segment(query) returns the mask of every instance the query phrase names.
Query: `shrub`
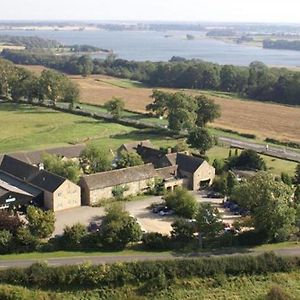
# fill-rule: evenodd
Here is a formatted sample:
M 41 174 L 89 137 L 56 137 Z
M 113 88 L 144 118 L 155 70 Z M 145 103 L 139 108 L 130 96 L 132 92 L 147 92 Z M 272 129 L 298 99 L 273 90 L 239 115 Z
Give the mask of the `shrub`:
M 145 233 L 142 238 L 143 245 L 145 249 L 150 250 L 156 250 L 160 251 L 161 250 L 165 250 L 169 248 L 169 242 L 170 242 L 168 237 L 156 232 L 152 232 L 150 233 Z
M 169 208 L 174 210 L 177 215 L 186 218 L 193 218 L 193 215 L 194 216 L 198 206 L 195 197 L 191 194 L 185 189 L 180 188 L 176 188 L 173 192 L 168 193 L 164 198 L 166 204 Z
M 12 247 L 13 238 L 13 234 L 6 230 L 1 230 L 0 233 L 0 253 L 2 254 L 9 253 Z
M 277 286 L 274 287 L 273 286 L 267 295 L 265 299 L 268 300 L 287 300 L 292 299 L 292 297 L 284 291 L 281 287 Z
M 83 239 L 87 234 L 87 231 L 85 226 L 79 223 L 78 223 L 70 227 L 68 226 L 64 227 L 64 232 L 62 237 L 61 240 L 62 244 L 65 249 L 72 249 L 72 250 L 81 248 L 81 243 Z

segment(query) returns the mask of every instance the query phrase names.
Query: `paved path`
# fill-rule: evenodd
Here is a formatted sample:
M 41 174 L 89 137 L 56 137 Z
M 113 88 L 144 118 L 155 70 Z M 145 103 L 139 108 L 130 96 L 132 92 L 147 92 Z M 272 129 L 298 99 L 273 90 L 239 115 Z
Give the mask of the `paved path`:
M 250 149 L 262 154 L 264 154 L 275 157 L 279 158 L 293 161 L 298 162 L 300 162 L 300 152 L 292 151 L 284 148 L 274 147 L 270 147 L 269 145 L 267 149 L 266 146 L 267 144 L 263 145 L 252 142 L 248 142 L 226 137 L 219 137 L 220 141 L 231 145 L 231 146 L 235 148 L 246 149 Z
M 34 263 L 44 261 L 51 266 L 76 265 L 88 262 L 94 265 L 107 264 L 122 262 L 145 261 L 161 260 L 180 259 L 191 259 L 199 257 L 219 257 L 223 256 L 244 255 L 259 255 L 265 252 L 270 252 L 268 251 L 253 251 L 245 249 L 244 252 L 242 248 L 242 252 L 222 253 L 216 253 L 210 252 L 187 255 L 163 254 L 157 253 L 157 255 L 149 255 L 145 254 L 137 255 L 121 255 L 111 256 L 107 255 L 103 256 L 85 256 L 65 258 L 34 259 L 11 260 L 1 261 L 0 259 L 0 269 L 3 269 L 15 267 L 28 267 Z M 300 256 L 300 247 L 296 247 L 294 248 L 290 248 L 274 250 L 273 252 L 278 255 L 283 256 Z

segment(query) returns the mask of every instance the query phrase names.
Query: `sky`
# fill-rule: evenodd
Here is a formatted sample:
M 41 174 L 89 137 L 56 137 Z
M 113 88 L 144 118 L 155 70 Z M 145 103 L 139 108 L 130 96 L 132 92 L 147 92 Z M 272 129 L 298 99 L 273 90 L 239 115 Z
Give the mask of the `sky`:
M 300 0 L 0 0 L 0 20 L 128 20 L 195 21 L 246 22 L 269 22 L 292 23 L 300 23 L 299 10 L 300 12 Z

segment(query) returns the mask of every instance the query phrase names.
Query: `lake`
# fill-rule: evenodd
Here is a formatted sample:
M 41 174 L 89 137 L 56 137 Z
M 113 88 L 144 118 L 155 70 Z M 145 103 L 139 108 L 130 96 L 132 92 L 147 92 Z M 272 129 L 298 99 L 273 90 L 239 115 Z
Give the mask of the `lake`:
M 166 32 L 144 31 L 54 31 L 38 30 L 34 31 L 14 30 L 1 30 L 0 35 L 4 34 L 25 36 L 38 36 L 44 38 L 56 40 L 66 45 L 75 44 L 87 44 L 107 49 L 112 49 L 119 57 L 124 59 L 142 61 L 146 60 L 155 61 L 167 61 L 173 56 L 180 56 L 189 59 L 195 58 L 222 64 L 248 65 L 251 61 L 261 61 L 268 65 L 291 66 L 300 66 L 300 51 L 263 49 L 258 47 L 226 43 L 221 41 L 204 38 L 203 33 L 193 32 Z M 186 34 L 191 34 L 197 37 L 193 40 L 186 40 Z

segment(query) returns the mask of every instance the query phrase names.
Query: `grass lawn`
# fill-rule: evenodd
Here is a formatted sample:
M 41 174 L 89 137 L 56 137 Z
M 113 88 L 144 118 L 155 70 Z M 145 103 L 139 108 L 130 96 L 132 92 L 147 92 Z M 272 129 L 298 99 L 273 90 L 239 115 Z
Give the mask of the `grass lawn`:
M 123 143 L 136 140 L 151 139 L 157 146 L 161 146 L 175 143 L 175 140 L 165 140 L 165 138 L 154 134 L 148 134 L 148 130 L 138 130 L 134 128 L 104 121 L 60 112 L 45 108 L 33 107 L 29 105 L 20 104 L 2 103 L 0 106 L 0 118 L 2 126 L 5 126 L 5 130 L 1 130 L 0 145 L 0 153 L 12 152 L 16 151 L 40 149 L 61 146 L 70 144 L 85 143 L 92 141 L 106 148 L 116 149 Z
M 0 255 L 0 261 L 15 260 L 41 259 L 40 260 L 46 259 L 57 258 L 88 257 L 99 256 L 103 257 L 108 256 L 106 257 L 119 256 L 155 256 L 159 255 L 168 257 L 171 253 L 170 251 L 160 252 L 154 252 L 138 250 L 123 250 L 125 251 L 111 252 L 107 252 L 93 251 L 89 252 L 79 251 L 66 251 L 44 252 L 36 252 L 28 253 L 14 254 L 10 254 Z

